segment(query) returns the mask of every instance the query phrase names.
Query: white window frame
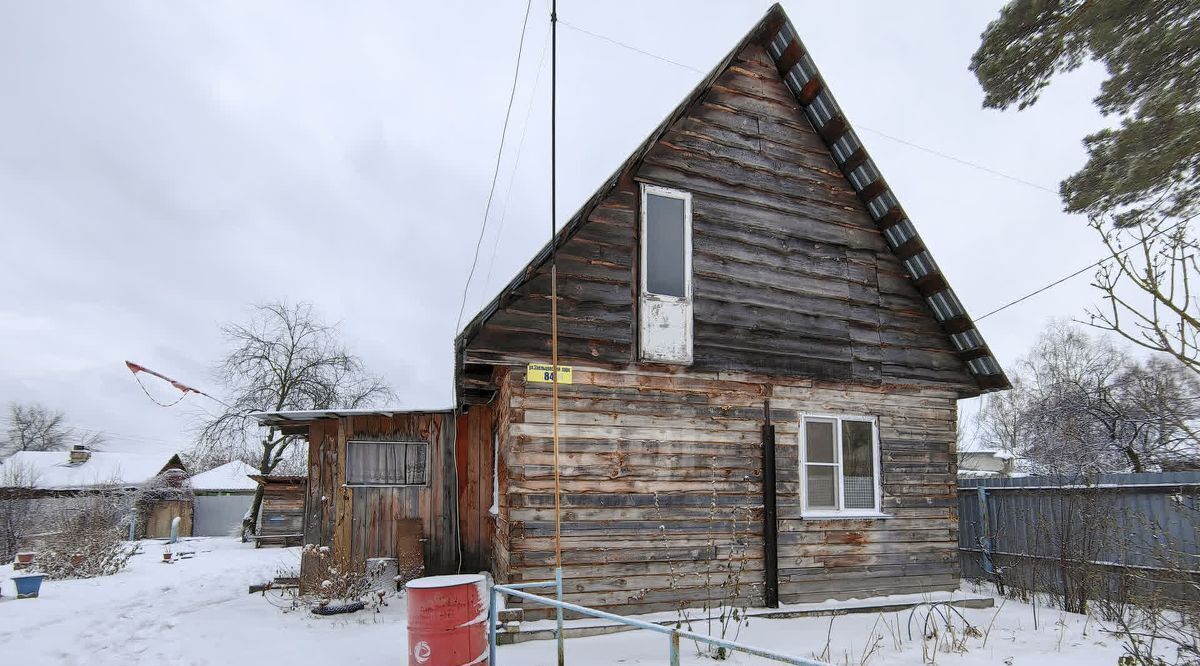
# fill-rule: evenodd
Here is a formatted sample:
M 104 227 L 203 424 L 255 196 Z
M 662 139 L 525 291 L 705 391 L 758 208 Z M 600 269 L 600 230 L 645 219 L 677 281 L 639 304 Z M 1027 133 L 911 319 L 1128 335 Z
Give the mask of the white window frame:
M 690 365 L 693 359 L 693 215 L 692 194 L 687 191 L 645 183 L 640 183 L 639 239 L 639 359 L 645 362 Z M 651 195 L 680 200 L 684 202 L 684 297 L 654 293 L 648 290 L 648 212 L 647 199 Z M 680 337 L 679 346 L 665 353 L 655 336 L 663 331 L 663 323 L 671 323 L 671 330 L 677 330 Z M 653 311 L 659 313 L 655 318 L 649 314 Z
M 869 416 L 836 414 L 807 414 L 801 417 L 798 437 L 799 447 L 801 518 L 887 518 L 891 516 L 882 512 L 882 465 L 880 447 L 878 418 Z M 842 466 L 842 424 L 845 421 L 872 423 L 872 446 L 874 482 L 874 509 L 845 508 L 844 476 Z M 835 467 L 838 488 L 836 509 L 808 509 L 807 457 L 806 426 L 809 421 L 816 422 L 833 423 L 835 463 L 811 463 L 817 466 L 828 466 Z
M 677 302 L 690 302 L 692 298 L 692 198 L 691 192 L 643 183 L 641 189 L 640 285 L 641 295 L 663 300 Z M 685 295 L 680 297 L 649 292 L 647 284 L 648 266 L 647 238 L 648 216 L 647 195 L 652 195 L 684 201 L 684 242 L 684 274 Z

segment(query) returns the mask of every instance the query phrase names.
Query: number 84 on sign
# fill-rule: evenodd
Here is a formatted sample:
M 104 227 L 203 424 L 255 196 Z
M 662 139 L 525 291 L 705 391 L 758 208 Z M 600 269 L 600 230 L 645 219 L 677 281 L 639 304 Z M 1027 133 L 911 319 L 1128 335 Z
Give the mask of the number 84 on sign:
M 527 365 L 527 382 L 550 383 L 555 381 L 555 374 L 553 366 L 549 364 L 534 364 L 532 363 Z M 572 366 L 560 366 L 558 368 L 558 376 L 557 380 L 559 384 L 572 384 Z

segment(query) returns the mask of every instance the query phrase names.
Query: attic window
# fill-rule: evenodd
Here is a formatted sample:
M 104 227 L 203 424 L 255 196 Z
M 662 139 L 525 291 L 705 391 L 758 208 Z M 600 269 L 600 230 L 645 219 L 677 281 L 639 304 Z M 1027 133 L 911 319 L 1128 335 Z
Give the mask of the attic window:
M 644 268 L 645 272 L 644 289 L 649 294 L 685 299 L 689 293 L 691 248 L 690 229 L 690 197 L 687 193 L 655 187 L 647 186 L 645 191 Z
M 428 478 L 428 443 L 424 441 L 347 441 L 346 484 L 352 486 L 425 486 Z
M 640 358 L 645 361 L 689 364 L 692 360 L 693 307 L 692 302 L 692 201 L 691 193 L 647 184 L 642 186 L 641 207 L 641 243 L 639 317 Z

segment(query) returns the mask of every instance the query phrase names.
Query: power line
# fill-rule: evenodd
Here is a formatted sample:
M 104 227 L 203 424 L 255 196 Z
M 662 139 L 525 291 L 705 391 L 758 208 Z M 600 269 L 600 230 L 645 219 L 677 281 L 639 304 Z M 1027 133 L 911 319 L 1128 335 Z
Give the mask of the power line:
M 1095 268 L 1113 259 L 1112 254 L 1084 267 L 1068 275 L 1058 279 L 985 314 L 973 320 L 977 323 L 990 316 L 1022 302 L 1087 271 Z M 1192 215 L 1169 227 L 1157 231 L 1145 237 L 1142 242 L 1146 241 L 1184 225 L 1196 216 Z M 1130 247 L 1120 251 L 1116 254 L 1124 254 L 1134 248 Z
M 467 299 L 470 284 L 477 266 L 481 244 L 485 233 L 487 221 L 492 203 L 499 172 L 506 134 L 517 87 L 523 51 L 523 47 L 532 1 L 528 0 L 520 36 L 514 74 L 505 116 L 491 183 L 479 234 L 476 244 L 472 264 L 463 291 L 455 332 L 457 334 L 460 326 Z
M 881 137 L 987 173 L 1057 196 L 1059 192 L 1031 181 L 982 165 L 894 136 L 873 128 L 859 124 L 857 126 Z M 560 19 L 559 23 L 573 30 L 663 62 L 701 74 L 706 73 L 699 69 L 645 50 L 610 37 L 574 25 Z M 983 315 L 973 320 L 977 322 L 1011 307 L 1100 265 L 1114 257 L 1108 256 L 1048 284 Z M 1146 237 L 1147 240 L 1172 230 L 1191 220 L 1194 215 L 1170 227 L 1158 231 Z M 1129 249 L 1121 251 L 1122 255 Z
M 861 124 L 857 126 L 881 137 L 955 162 L 1024 185 L 1058 196 L 1058 192 L 1042 185 L 966 160 L 887 134 L 879 130 Z
M 530 119 L 536 98 L 536 94 L 547 55 L 550 38 L 549 30 L 547 32 L 546 38 L 543 42 L 543 47 L 536 72 L 535 80 L 531 89 L 529 102 L 523 122 L 521 137 L 518 143 L 517 154 L 512 169 L 503 200 L 504 204 L 498 224 L 494 243 L 488 265 L 488 270 L 483 287 L 487 289 L 490 282 L 499 243 L 509 207 L 511 192 L 520 164 Z
M 560 24 L 573 30 L 627 49 L 658 60 L 701 74 L 705 74 L 705 71 L 677 61 L 650 52 L 612 38 L 574 25 L 564 20 L 558 19 Z
M 1053 189 L 992 168 L 939 151 L 886 133 L 868 126 L 856 123 L 855 127 L 869 131 L 881 137 L 993 175 L 1052 194 L 1057 196 L 1058 192 Z M 575 31 L 666 63 L 704 75 L 705 71 L 645 50 L 615 39 L 571 24 L 563 20 L 559 20 L 561 24 Z

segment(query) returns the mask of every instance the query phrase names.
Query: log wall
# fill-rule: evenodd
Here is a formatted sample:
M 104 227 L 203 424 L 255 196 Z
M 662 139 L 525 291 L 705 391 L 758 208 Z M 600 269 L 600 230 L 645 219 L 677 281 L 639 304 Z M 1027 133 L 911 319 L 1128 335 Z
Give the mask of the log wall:
M 752 605 L 761 605 L 763 577 L 761 432 L 764 400 L 770 399 L 776 434 L 781 602 L 788 603 L 956 588 L 958 571 L 954 462 L 955 394 L 921 386 L 834 386 L 802 380 L 748 374 L 653 371 L 635 366 L 619 371 L 575 367 L 574 384 L 560 386 L 560 438 L 564 572 L 570 601 L 632 613 L 700 606 L 708 595 L 721 598 L 730 588 L 712 585 L 734 567 L 739 571 L 739 594 Z M 505 567 L 496 571 L 500 580 L 527 581 L 553 577 L 553 483 L 550 386 L 526 383 L 522 373 L 509 373 L 500 398 L 509 409 L 507 436 L 501 447 L 504 470 L 501 521 Z M 800 515 L 798 437 L 800 416 L 807 413 L 875 416 L 879 418 L 883 477 L 883 508 L 890 518 L 805 520 Z
M 707 92 L 702 93 L 586 217 L 558 251 L 560 360 L 564 363 L 606 363 L 621 367 L 637 361 L 638 182 L 652 183 L 691 192 L 693 212 L 694 360 L 691 369 L 704 372 L 732 370 L 778 375 L 798 375 L 863 384 L 922 383 L 950 388 L 965 396 L 981 391 L 905 270 L 780 77 L 764 48 L 752 42 L 740 52 Z M 549 265 L 543 264 L 526 269 L 528 279 L 502 295 L 498 310 L 466 341 L 463 363 L 545 362 L 549 355 Z

